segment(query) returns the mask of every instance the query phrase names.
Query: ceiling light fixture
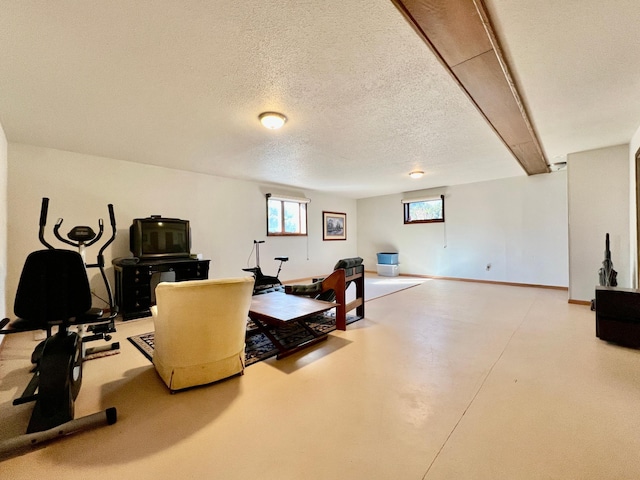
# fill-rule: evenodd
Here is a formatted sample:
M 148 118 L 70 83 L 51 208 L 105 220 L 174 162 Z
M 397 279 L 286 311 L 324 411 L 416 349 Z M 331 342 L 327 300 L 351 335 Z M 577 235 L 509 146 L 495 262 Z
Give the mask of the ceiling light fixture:
M 278 129 L 282 127 L 287 120 L 286 116 L 280 113 L 274 112 L 265 112 L 259 115 L 259 119 L 263 126 L 269 129 Z
M 421 178 L 424 174 L 424 172 L 419 170 L 415 170 L 417 171 L 412 171 L 409 175 L 411 178 L 416 179 Z
M 562 161 L 564 162 L 559 162 L 553 163 L 549 165 L 551 171 L 554 172 L 555 172 L 566 169 L 567 163 L 566 161 Z

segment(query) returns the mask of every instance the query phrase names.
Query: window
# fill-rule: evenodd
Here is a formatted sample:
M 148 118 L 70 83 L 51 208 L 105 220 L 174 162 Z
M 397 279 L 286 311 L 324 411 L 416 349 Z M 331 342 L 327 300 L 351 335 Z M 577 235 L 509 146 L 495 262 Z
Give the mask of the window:
M 307 235 L 307 207 L 308 199 L 302 198 L 273 196 L 267 193 L 267 236 L 288 235 Z
M 404 224 L 425 223 L 444 222 L 444 194 L 439 197 L 418 199 L 410 199 L 402 201 L 404 210 Z

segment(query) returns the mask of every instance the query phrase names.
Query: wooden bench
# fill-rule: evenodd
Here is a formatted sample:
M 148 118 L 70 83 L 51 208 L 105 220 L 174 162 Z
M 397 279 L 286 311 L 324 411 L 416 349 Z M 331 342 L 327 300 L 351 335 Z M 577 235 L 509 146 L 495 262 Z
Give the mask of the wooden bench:
M 343 259 L 336 264 L 336 268 L 330 275 L 311 284 L 305 285 L 285 285 L 285 293 L 288 294 L 309 296 L 321 300 L 336 301 L 336 330 L 346 330 L 346 313 L 356 308 L 356 314 L 363 318 L 365 314 L 364 289 L 364 267 L 360 258 L 353 259 Z M 352 302 L 346 303 L 346 291 L 351 283 L 355 283 L 356 297 Z

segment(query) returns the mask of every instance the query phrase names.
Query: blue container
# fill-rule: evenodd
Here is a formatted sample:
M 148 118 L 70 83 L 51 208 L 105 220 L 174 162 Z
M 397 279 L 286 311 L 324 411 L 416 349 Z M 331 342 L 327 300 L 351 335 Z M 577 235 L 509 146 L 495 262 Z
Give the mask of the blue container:
M 398 253 L 395 253 L 383 252 L 381 253 L 377 253 L 377 263 L 379 264 L 396 265 L 399 263 L 398 260 Z

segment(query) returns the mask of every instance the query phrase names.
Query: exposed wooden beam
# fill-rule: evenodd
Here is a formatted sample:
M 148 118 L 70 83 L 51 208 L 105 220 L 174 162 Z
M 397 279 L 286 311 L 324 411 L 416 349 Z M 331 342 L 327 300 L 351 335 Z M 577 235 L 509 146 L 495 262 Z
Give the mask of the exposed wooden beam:
M 482 0 L 391 0 L 457 82 L 475 105 L 526 172 L 530 175 L 550 172 L 549 167 L 534 129 L 531 123 L 497 39 L 486 8 Z

